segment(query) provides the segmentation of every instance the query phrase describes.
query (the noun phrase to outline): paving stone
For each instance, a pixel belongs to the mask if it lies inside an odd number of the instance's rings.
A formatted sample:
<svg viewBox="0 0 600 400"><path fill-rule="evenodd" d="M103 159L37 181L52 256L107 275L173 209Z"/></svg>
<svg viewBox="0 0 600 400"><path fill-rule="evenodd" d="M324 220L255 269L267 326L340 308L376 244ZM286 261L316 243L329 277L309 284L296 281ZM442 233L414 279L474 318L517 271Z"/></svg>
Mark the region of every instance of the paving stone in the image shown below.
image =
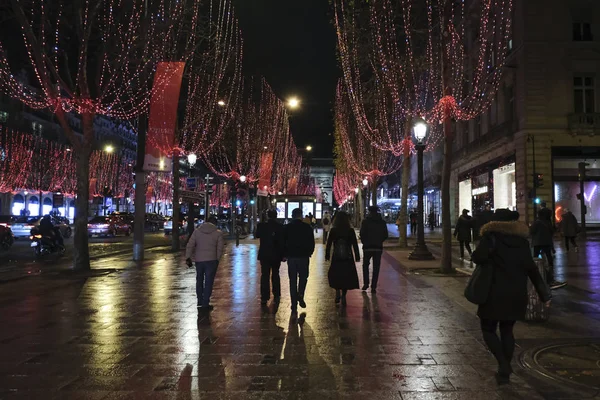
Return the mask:
<svg viewBox="0 0 600 400"><path fill-rule="evenodd" d="M260 286L255 243L249 242L228 250L219 267L213 294L214 312L200 315L195 306L195 271L184 267L180 256L171 254L148 260L140 267L133 265L117 274L81 279L35 277L3 285L0 299L0 399L99 399L334 400L396 400L429 399L450 400L539 399L538 390L519 371L508 389L497 387L494 380L495 362L482 344L476 316L451 300L460 285L446 284L441 288L423 278L415 280L384 259L377 295L359 291L350 291L346 309L334 304L334 292L328 285L323 245L319 245L313 258L306 296L307 307L298 319L291 318L285 263L281 268L282 286L282 303L260 308ZM538 335L556 330L542 327L528 329Z"/></svg>

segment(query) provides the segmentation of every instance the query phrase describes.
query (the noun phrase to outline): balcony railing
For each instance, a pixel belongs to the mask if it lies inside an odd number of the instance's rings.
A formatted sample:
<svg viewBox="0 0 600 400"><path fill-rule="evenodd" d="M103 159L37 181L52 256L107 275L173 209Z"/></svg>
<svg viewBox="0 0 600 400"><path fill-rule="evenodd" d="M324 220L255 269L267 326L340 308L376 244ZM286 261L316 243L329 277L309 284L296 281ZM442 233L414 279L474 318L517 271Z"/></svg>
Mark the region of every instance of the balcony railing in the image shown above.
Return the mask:
<svg viewBox="0 0 600 400"><path fill-rule="evenodd" d="M578 113L569 115L569 129L573 135L588 135L592 136L600 134L600 113Z"/></svg>

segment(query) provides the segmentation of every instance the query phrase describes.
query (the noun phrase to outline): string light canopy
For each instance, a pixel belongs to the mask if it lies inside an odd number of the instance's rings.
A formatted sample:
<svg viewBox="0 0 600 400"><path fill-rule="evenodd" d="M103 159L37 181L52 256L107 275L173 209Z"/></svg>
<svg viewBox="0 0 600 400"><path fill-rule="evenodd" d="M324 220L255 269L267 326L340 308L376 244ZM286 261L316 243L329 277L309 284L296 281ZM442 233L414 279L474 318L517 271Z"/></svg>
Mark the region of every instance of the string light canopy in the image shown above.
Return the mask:
<svg viewBox="0 0 600 400"><path fill-rule="evenodd" d="M343 79L360 134L369 139L375 147L391 151L398 155L403 154L410 128L405 122L413 118L423 118L434 123L427 138L429 150L443 138L443 133L436 124L448 116L455 120L471 120L489 108L499 87L511 32L512 0L398 0L375 0L368 2L357 2L349 0L335 0L334 5L338 44L343 73Z"/></svg>
<svg viewBox="0 0 600 400"><path fill-rule="evenodd" d="M234 120L242 81L242 39L238 23L232 5L230 1L222 1L209 8L209 21L207 38L196 50L188 62L185 78L185 95L186 101L184 118L178 141L182 153L209 154L222 137L226 127Z"/></svg>
<svg viewBox="0 0 600 400"><path fill-rule="evenodd" d="M285 140L289 138L289 125L288 118L284 103L277 97L264 79L255 80L251 79L244 82L240 103L236 109L235 117L225 130L224 136L209 154L202 154L208 167L217 175L238 181L244 175L246 182L253 184L257 182L260 176L260 168L263 155L272 153L279 147L286 144Z"/></svg>
<svg viewBox="0 0 600 400"><path fill-rule="evenodd" d="M402 158L395 156L392 152L380 149L371 145L367 138L359 134L357 124L351 109L350 101L344 90L343 84L339 82L337 92L335 109L336 159L338 162L338 167L351 170L358 175L366 177L370 182L376 182L380 177L392 174L399 170L402 165Z"/></svg>

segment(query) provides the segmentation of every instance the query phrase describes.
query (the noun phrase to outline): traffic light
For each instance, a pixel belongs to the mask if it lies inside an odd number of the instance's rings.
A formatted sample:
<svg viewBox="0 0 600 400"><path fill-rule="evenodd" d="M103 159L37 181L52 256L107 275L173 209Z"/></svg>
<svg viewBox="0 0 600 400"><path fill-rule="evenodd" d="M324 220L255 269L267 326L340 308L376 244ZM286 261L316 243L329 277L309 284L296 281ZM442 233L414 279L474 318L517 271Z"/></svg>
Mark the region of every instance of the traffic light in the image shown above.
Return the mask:
<svg viewBox="0 0 600 400"><path fill-rule="evenodd" d="M534 181L534 185L537 189L538 188L543 186L543 174L538 173L534 173L533 179Z"/></svg>

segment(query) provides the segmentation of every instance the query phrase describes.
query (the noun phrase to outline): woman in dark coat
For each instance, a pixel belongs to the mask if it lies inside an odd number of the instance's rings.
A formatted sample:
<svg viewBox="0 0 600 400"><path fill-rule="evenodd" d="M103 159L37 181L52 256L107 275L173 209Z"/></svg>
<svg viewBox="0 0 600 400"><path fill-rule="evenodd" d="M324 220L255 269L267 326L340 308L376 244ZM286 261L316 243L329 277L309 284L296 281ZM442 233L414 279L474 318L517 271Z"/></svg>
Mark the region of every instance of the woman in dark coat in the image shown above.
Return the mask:
<svg viewBox="0 0 600 400"><path fill-rule="evenodd" d="M336 304L341 301L344 306L346 305L346 295L348 290L357 289L359 288L358 276L355 263L360 261L360 257L357 239L355 232L350 223L349 217L346 212L341 211L336 214L331 231L329 233L326 248L326 261L331 260L328 276L330 287L336 289L336 296L335 300ZM331 257L331 250L333 244L333 257Z"/></svg>
<svg viewBox="0 0 600 400"><path fill-rule="evenodd" d="M525 224L518 222L519 214L507 209L499 209L494 215L494 220L483 226L481 230L482 239L472 256L472 260L477 264L489 268L493 268L493 279L487 302L479 307L477 313L480 319L483 338L487 346L498 362L499 368L496 377L498 384L508 384L512 371L511 364L515 344L513 330L516 321L524 319L528 300L527 286L528 278L532 281L541 299L549 305L551 295L532 258L528 241L529 231ZM495 334L499 325L500 338Z"/></svg>
<svg viewBox="0 0 600 400"><path fill-rule="evenodd" d="M458 240L460 245L460 258L464 260L464 251L465 246L470 256L472 255L472 251L470 245L471 240L472 242L472 235L471 233L473 226L472 218L468 215L470 211L464 209L456 224L454 235Z"/></svg>

